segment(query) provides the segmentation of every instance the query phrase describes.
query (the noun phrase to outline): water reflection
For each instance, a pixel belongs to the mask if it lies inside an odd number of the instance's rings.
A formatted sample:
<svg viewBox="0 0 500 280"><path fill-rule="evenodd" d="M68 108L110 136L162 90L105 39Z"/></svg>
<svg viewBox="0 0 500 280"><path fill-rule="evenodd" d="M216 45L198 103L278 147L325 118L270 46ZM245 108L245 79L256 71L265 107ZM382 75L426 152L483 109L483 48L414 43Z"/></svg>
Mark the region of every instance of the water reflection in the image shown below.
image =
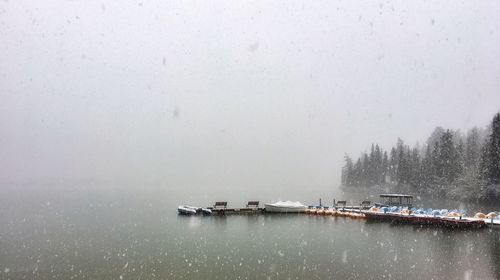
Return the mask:
<svg viewBox="0 0 500 280"><path fill-rule="evenodd" d="M500 236L497 232L496 237L494 232L491 232L488 234L493 235L487 241L491 242L489 245L491 257L490 260L490 267L494 270L494 274L497 279L500 279Z"/></svg>
<svg viewBox="0 0 500 280"><path fill-rule="evenodd" d="M270 277L274 279L302 278L313 279L363 279L378 278L411 279L450 279L475 278L494 279L500 277L500 230L457 231L354 220L341 217L294 215L235 215L202 217L179 216L175 212L176 205L153 193L143 196L119 194L120 200L115 200L115 195L105 196L84 192L78 195L55 198L48 205L46 197L32 198L26 203L4 201L0 217L0 249L1 279L39 278L72 279L94 278L103 279L181 279L233 279L238 276L250 279Z"/></svg>

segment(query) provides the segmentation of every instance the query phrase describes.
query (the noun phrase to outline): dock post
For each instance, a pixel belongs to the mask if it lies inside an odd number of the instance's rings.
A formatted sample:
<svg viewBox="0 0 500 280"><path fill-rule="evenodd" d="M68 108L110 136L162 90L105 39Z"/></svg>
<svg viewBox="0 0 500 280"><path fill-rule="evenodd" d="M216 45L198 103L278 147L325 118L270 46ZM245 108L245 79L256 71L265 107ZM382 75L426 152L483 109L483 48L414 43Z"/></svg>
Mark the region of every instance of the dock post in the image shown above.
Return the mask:
<svg viewBox="0 0 500 280"><path fill-rule="evenodd" d="M319 198L319 205L321 208L322 205L321 198Z"/></svg>

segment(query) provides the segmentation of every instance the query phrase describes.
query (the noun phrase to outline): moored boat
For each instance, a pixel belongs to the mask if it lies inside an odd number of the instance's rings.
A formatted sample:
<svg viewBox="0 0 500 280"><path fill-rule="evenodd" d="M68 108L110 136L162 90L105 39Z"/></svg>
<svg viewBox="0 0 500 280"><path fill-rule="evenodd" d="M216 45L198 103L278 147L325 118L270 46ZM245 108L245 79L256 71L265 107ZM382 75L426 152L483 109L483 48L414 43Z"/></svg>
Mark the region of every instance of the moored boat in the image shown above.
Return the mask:
<svg viewBox="0 0 500 280"><path fill-rule="evenodd" d="M335 210L331 208L326 210L325 211L325 215L334 215L335 214Z"/></svg>
<svg viewBox="0 0 500 280"><path fill-rule="evenodd" d="M265 210L266 212L277 213L304 213L307 208L308 207L299 202L285 201L277 201L279 202L265 204Z"/></svg>
<svg viewBox="0 0 500 280"><path fill-rule="evenodd" d="M199 208L192 206L185 205L182 205L178 206L178 213L184 215L195 215L199 212L198 211Z"/></svg>
<svg viewBox="0 0 500 280"><path fill-rule="evenodd" d="M207 208L202 208L201 211L204 216L212 215L212 210Z"/></svg>

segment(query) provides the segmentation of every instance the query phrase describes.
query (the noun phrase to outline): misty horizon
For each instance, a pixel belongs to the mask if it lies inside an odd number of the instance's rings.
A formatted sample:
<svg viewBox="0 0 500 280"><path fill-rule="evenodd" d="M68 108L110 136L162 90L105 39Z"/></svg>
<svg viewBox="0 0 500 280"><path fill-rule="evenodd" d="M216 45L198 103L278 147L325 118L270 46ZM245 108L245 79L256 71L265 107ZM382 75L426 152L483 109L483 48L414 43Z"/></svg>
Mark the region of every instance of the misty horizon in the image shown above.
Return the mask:
<svg viewBox="0 0 500 280"><path fill-rule="evenodd" d="M2 43L0 81L2 86L0 112L0 181L4 184L19 182L103 182L130 183L149 182L170 187L221 186L238 189L252 186L276 188L284 192L289 188L308 186L325 189L338 187L344 154L356 156L376 143L385 148L394 144L398 137L409 143L423 143L436 126L464 131L475 126L486 127L500 107L500 36L497 22L500 6L497 2L441 2L431 6L421 3L310 3L298 2L198 4L153 2L121 3L93 1L83 4L77 1L33 3L29 1L6 1L1 4L0 36Z"/></svg>

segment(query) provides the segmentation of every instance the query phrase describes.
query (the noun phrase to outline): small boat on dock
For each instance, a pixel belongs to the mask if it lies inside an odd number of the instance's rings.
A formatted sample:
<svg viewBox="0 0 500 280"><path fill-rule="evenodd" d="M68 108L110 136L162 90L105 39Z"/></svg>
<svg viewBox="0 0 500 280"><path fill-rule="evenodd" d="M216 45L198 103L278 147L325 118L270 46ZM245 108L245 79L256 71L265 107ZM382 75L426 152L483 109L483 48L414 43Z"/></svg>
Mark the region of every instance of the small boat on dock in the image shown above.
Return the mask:
<svg viewBox="0 0 500 280"><path fill-rule="evenodd" d="M264 204L265 206L265 212L274 213L304 213L307 208L308 207L299 202L285 201L279 201L275 203L268 203Z"/></svg>
<svg viewBox="0 0 500 280"><path fill-rule="evenodd" d="M185 205L181 205L179 206L178 207L178 213L182 215L196 215L200 210L200 208L192 206Z"/></svg>
<svg viewBox="0 0 500 280"><path fill-rule="evenodd" d="M207 216L212 215L212 210L208 208L202 208L201 211L204 216Z"/></svg>
<svg viewBox="0 0 500 280"><path fill-rule="evenodd" d="M327 208L329 209L325 210L325 215L330 215L332 216L336 214L336 210L335 210L332 208Z"/></svg>
<svg viewBox="0 0 500 280"><path fill-rule="evenodd" d="M489 214L485 215L479 212L474 215L474 217L466 217L463 219L470 220L481 220L485 222L486 224L487 225L493 228L495 228L500 229L500 217L497 212L490 212Z"/></svg>

